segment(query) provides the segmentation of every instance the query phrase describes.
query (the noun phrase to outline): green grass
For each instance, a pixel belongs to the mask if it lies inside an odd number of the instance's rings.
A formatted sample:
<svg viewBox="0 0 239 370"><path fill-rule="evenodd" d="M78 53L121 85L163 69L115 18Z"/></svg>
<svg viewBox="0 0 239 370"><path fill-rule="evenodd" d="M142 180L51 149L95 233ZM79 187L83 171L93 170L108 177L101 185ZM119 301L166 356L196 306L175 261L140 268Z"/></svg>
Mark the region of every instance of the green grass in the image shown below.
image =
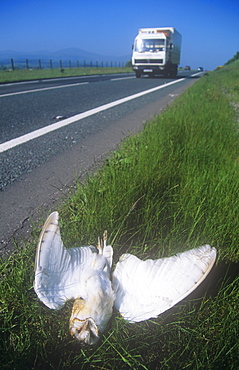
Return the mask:
<svg viewBox="0 0 239 370"><path fill-rule="evenodd" d="M239 236L239 125L238 99L239 62L235 62L202 78L176 100L174 104L152 122L148 122L144 130L136 136L128 138L114 154L106 160L102 168L97 173L86 178L84 183L77 182L77 189L60 208L62 235L66 246L94 243L106 228L115 253L115 262L122 252L128 251L142 258L167 256L207 242L217 248L219 264L232 264L238 272L239 252L238 244ZM82 347L68 334L68 321L72 305L71 301L59 312L50 310L38 301L32 286L34 275L34 259L38 230L34 229L33 242L20 249L7 260L1 263L1 360L2 368L17 369L35 368L58 369L238 369L239 302L239 274L211 273L211 279L186 300L153 320L137 324L127 324L116 313L98 346ZM208 283L208 292L204 295Z"/></svg>
<svg viewBox="0 0 239 370"><path fill-rule="evenodd" d="M65 218L72 220L65 224L70 234L74 228L74 235L82 235L82 241L91 237L93 231L96 237L106 226L112 239L120 245L139 242L140 251L146 243L149 249L155 242L174 253L188 245L194 246L202 243L209 242L219 249L220 256L238 262L239 252L237 245L239 230L239 200L237 195L239 190L238 164L238 151L239 147L238 128L235 112L229 103L227 95L221 92L222 88L218 83L218 73L212 74L202 79L180 97L165 113L146 125L144 131L138 135L125 141L119 150L110 157L98 174L88 179L86 185L79 183L77 191L65 208Z"/></svg>
<svg viewBox="0 0 239 370"><path fill-rule="evenodd" d="M67 68L62 70L60 69L44 69L38 70L34 69L30 70L24 69L8 70L0 71L0 83L3 83L17 81L25 81L29 80L42 79L64 77L79 76L99 74L118 73L128 73L133 71L130 67L87 67L85 68Z"/></svg>

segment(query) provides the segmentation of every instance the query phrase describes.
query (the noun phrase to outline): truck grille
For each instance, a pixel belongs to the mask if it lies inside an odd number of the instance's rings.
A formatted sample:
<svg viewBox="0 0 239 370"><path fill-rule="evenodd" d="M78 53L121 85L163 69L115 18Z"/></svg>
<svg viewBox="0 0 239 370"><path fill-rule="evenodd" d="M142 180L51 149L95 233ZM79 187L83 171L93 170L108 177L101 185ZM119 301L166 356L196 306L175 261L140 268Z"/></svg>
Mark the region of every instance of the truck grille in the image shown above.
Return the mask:
<svg viewBox="0 0 239 370"><path fill-rule="evenodd" d="M156 63L158 64L163 63L163 59L135 59L135 63L140 64L152 64Z"/></svg>

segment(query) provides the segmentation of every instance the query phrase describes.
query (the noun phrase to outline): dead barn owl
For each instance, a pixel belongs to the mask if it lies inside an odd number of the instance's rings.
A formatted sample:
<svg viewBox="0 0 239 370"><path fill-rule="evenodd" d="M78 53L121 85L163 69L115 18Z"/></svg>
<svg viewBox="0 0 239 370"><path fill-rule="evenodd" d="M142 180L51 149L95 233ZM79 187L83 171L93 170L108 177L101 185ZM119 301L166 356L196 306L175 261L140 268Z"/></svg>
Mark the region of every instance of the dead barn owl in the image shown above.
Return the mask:
<svg viewBox="0 0 239 370"><path fill-rule="evenodd" d="M143 261L131 254L123 254L116 265L114 272L111 274L113 251L112 247L106 243L106 232L104 238L103 245L99 240L97 248L93 246L79 247L66 249L62 243L58 221L58 212L53 212L47 219L41 232L36 252L34 289L39 299L50 309L60 309L67 300L75 299L69 325L71 334L81 342L92 344L96 343L112 315L113 307L120 312L124 319L130 322L138 322L156 317L183 299L199 286L211 270L216 259L216 249L207 245L181 253L171 257L154 260Z"/></svg>

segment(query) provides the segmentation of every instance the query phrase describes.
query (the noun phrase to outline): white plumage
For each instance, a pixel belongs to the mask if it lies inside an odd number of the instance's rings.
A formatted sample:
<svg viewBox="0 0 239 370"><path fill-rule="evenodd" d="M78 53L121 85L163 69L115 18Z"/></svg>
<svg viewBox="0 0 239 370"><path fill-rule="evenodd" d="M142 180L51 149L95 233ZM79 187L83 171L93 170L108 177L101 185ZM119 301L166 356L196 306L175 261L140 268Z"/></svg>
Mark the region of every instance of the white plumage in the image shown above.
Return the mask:
<svg viewBox="0 0 239 370"><path fill-rule="evenodd" d="M124 319L134 323L156 317L183 299L195 289L205 278L213 266L216 259L216 249L207 245L178 254L172 257L155 260L150 260L143 261L130 254L122 255L114 270L111 282L111 272L113 253L112 247L106 244L106 232L104 236L104 243L99 242L97 247L91 246L65 249L61 239L58 221L58 212L53 212L48 218L41 232L36 254L34 289L39 299L48 307L52 309L60 309L68 299L75 299L70 320L70 331L72 335L82 342L93 344L97 342L101 333L105 330L107 324L112 315L113 306L120 312Z"/></svg>

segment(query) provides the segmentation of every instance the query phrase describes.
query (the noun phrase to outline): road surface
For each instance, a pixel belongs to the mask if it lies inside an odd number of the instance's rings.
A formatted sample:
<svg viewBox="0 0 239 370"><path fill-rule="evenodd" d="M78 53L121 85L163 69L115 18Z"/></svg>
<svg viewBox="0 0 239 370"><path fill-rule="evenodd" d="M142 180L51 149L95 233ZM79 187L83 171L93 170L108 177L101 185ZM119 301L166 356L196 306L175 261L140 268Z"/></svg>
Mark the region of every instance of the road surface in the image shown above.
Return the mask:
<svg viewBox="0 0 239 370"><path fill-rule="evenodd" d="M30 236L32 223L42 222L50 211L56 208L59 201L67 195L69 191L74 185L74 179L83 177L86 172L91 171L101 164L104 157L117 147L124 138L137 132L142 129L146 121L157 115L180 94L195 82L200 73L195 75L190 71L181 71L176 79L152 78L145 77L137 80L133 74L87 76L19 83L0 84L0 159L1 163L0 184L1 188L0 195L1 212L0 217L0 252L9 254L14 247L14 241L20 243Z"/></svg>

